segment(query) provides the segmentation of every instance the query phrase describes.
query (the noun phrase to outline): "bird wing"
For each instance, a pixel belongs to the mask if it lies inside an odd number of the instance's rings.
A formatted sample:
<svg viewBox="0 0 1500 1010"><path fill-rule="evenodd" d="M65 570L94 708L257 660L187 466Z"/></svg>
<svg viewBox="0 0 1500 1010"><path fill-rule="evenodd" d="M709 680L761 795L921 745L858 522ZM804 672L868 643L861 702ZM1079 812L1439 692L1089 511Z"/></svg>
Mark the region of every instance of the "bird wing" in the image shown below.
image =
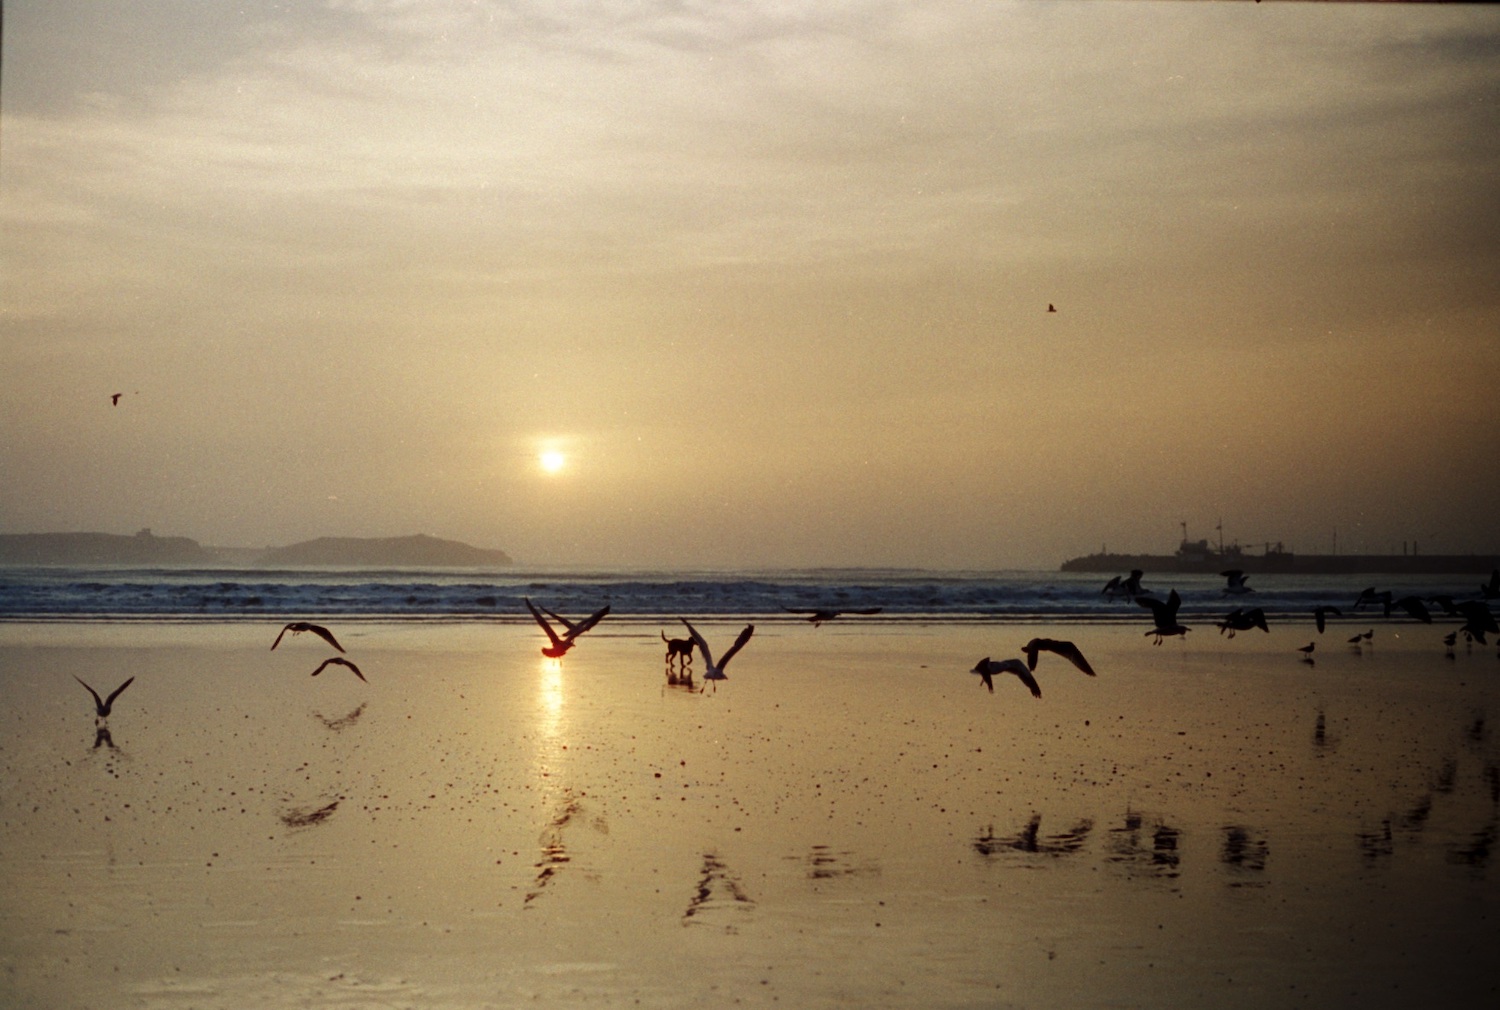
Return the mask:
<svg viewBox="0 0 1500 1010"><path fill-rule="evenodd" d="M685 619L680 619L687 628L691 639L695 642L708 667L713 670L715 665L709 646L699 632Z"/></svg>
<svg viewBox="0 0 1500 1010"><path fill-rule="evenodd" d="M610 612L611 606L607 605L576 624L569 627L567 638L570 641L592 628Z"/></svg>
<svg viewBox="0 0 1500 1010"><path fill-rule="evenodd" d="M1075 644L1069 641L1061 641L1047 640L1042 644L1043 648L1060 656L1067 659L1081 671L1090 676L1096 676L1095 672Z"/></svg>
<svg viewBox="0 0 1500 1010"><path fill-rule="evenodd" d="M1029 670L1035 671L1038 660L1039 650L1043 648L1043 644L1044 640L1037 638L1032 638L1023 648Z"/></svg>
<svg viewBox="0 0 1500 1010"><path fill-rule="evenodd" d="M881 613L884 607L867 608L844 611L844 613L859 615L872 615Z"/></svg>
<svg viewBox="0 0 1500 1010"><path fill-rule="evenodd" d="M1269 634L1269 630L1264 611L1262 608L1253 608L1247 615L1251 621L1251 627L1257 627Z"/></svg>
<svg viewBox="0 0 1500 1010"><path fill-rule="evenodd" d="M1165 607L1167 615L1171 621L1175 622L1177 612L1180 606L1181 599L1178 593L1174 588L1170 593Z"/></svg>
<svg viewBox="0 0 1500 1010"><path fill-rule="evenodd" d="M106 709L110 708L117 697L136 679L132 676L112 692L106 699L104 705Z"/></svg>
<svg viewBox="0 0 1500 1010"><path fill-rule="evenodd" d="M528 598L523 597L523 600L536 621L546 633L554 648L561 645L562 641L550 625Z"/></svg>
<svg viewBox="0 0 1500 1010"><path fill-rule="evenodd" d="M717 665L721 672L733 656L750 640L754 631L754 624L745 627L731 646L720 659Z"/></svg>
<svg viewBox="0 0 1500 1010"><path fill-rule="evenodd" d="M1101 592L1104 593L1108 593L1119 588L1121 581L1121 576L1114 576L1107 582Z"/></svg>
<svg viewBox="0 0 1500 1010"><path fill-rule="evenodd" d="M356 665L352 662L340 657L331 657L323 662L310 676L318 676L324 669L330 665L341 665L350 669L358 678L367 683L366 679Z"/></svg>
<svg viewBox="0 0 1500 1010"><path fill-rule="evenodd" d="M1041 690L1037 681L1022 661L1013 659L1004 661L1000 664L1000 668L1016 675L1036 699L1042 697Z"/></svg>
<svg viewBox="0 0 1500 1010"><path fill-rule="evenodd" d="M992 694L994 689L992 676L988 668L982 665L976 668L976 672L981 676L983 683Z"/></svg>
<svg viewBox="0 0 1500 1010"><path fill-rule="evenodd" d="M339 659L338 662L347 667L362 681L368 682L358 667L352 662L347 660Z"/></svg>
<svg viewBox="0 0 1500 1010"><path fill-rule="evenodd" d="M1136 597L1134 601L1137 605L1151 610L1156 621L1160 624L1167 616L1166 609L1168 605L1166 602L1150 598L1140 597Z"/></svg>
<svg viewBox="0 0 1500 1010"><path fill-rule="evenodd" d="M542 608L544 613L562 626L568 632L573 632L575 628L575 624L566 618L546 608Z"/></svg>
<svg viewBox="0 0 1500 1010"><path fill-rule="evenodd" d="M782 609L787 612L802 614L825 614L829 612L819 608L794 608L783 605Z"/></svg>
<svg viewBox="0 0 1500 1010"><path fill-rule="evenodd" d="M75 679L86 688L93 697L96 704L96 711L102 714L104 710L104 704L97 692L90 686L75 675Z"/></svg>
<svg viewBox="0 0 1500 1010"><path fill-rule="evenodd" d="M327 628L314 624L308 624L307 629L322 638L335 648L341 653L346 651L337 641L333 635Z"/></svg>
<svg viewBox="0 0 1500 1010"><path fill-rule="evenodd" d="M291 624L287 624L278 634L271 647L271 651L275 649L285 634L292 626Z"/></svg>

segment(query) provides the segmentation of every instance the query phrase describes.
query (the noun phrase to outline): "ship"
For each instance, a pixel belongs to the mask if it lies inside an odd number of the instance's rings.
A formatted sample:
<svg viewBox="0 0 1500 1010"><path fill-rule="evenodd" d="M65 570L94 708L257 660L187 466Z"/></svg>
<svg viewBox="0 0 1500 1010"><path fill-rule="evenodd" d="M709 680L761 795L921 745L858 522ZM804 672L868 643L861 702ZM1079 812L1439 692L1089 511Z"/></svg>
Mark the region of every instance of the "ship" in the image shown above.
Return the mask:
<svg viewBox="0 0 1500 1010"><path fill-rule="evenodd" d="M1467 555L1422 554L1416 550L1398 555L1340 554L1295 554L1280 543L1268 543L1257 553L1235 544L1215 545L1206 540L1189 541L1185 536L1174 555L1128 554L1101 552L1063 561L1061 571L1070 572L1121 574L1138 568L1143 571L1218 574L1235 569L1251 575L1264 573L1321 575L1328 574L1461 575L1487 576L1500 568L1500 555L1471 554Z"/></svg>

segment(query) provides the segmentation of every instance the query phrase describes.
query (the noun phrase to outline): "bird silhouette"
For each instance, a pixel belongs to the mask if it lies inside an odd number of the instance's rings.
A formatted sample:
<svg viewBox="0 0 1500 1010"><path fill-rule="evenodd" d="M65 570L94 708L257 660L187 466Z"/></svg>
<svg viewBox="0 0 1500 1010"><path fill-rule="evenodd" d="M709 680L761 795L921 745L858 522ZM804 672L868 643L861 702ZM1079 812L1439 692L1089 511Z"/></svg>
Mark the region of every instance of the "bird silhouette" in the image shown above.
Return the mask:
<svg viewBox="0 0 1500 1010"><path fill-rule="evenodd" d="M1155 636L1154 645L1160 645L1164 637L1177 636L1185 636L1189 628L1178 623L1176 617L1181 601L1179 594L1174 588L1166 601L1147 598L1136 598L1135 603L1152 611L1155 628L1145 634Z"/></svg>
<svg viewBox="0 0 1500 1010"><path fill-rule="evenodd" d="M560 658L573 647L578 637L593 627L610 612L611 607L607 605L589 616L577 622L571 622L549 611L547 613L564 626L565 633L560 636L528 598L522 598L534 618L547 635L551 645L542 648L542 654L550 658Z"/></svg>
<svg viewBox="0 0 1500 1010"><path fill-rule="evenodd" d="M1500 599L1500 569L1494 569L1488 582L1481 584L1480 589L1481 597L1486 600L1491 599Z"/></svg>
<svg viewBox="0 0 1500 1010"><path fill-rule="evenodd" d="M1269 632L1264 610L1258 607L1247 610L1237 608L1229 613L1223 621L1216 622L1222 635L1227 632L1229 638L1233 638L1238 631L1246 631L1257 627L1265 632Z"/></svg>
<svg viewBox="0 0 1500 1010"><path fill-rule="evenodd" d="M1056 309L1054 304L1050 303L1049 302L1047 310L1048 313L1056 313Z"/></svg>
<svg viewBox="0 0 1500 1010"><path fill-rule="evenodd" d="M1424 623L1432 623L1432 617L1426 606L1419 597L1413 595L1400 598L1393 603L1392 607L1399 607L1416 619Z"/></svg>
<svg viewBox="0 0 1500 1010"><path fill-rule="evenodd" d="M122 395L121 393L115 393L110 396L112 406L117 406L120 399Z"/></svg>
<svg viewBox="0 0 1500 1010"><path fill-rule="evenodd" d="M1255 592L1255 590L1246 584L1249 576L1240 569L1230 569L1219 573L1227 579L1227 584L1223 591L1226 595L1240 595Z"/></svg>
<svg viewBox="0 0 1500 1010"><path fill-rule="evenodd" d="M687 629L691 638L696 645L704 660L707 670L704 676L705 681L715 681L715 691L717 691L717 681L728 679L724 670L729 662L751 638L754 632L754 625L747 625L740 633L734 642L716 662L705 639L701 635L686 619L680 619Z"/></svg>
<svg viewBox="0 0 1500 1010"><path fill-rule="evenodd" d="M1362 605L1379 603L1383 606L1384 616L1389 616L1392 606L1392 594L1389 590L1377 592L1373 587L1368 587L1361 592L1354 603L1354 609L1358 610Z"/></svg>
<svg viewBox="0 0 1500 1010"><path fill-rule="evenodd" d="M1316 642L1309 642L1306 646L1300 647L1296 650L1303 655L1303 661L1310 664L1313 663L1313 653L1316 646Z"/></svg>
<svg viewBox="0 0 1500 1010"><path fill-rule="evenodd" d="M1028 670L1035 672L1041 651L1052 652L1066 659L1081 671L1090 676L1096 676L1095 672L1076 645L1070 641L1056 640L1045 638L1032 638L1022 649L1026 657Z"/></svg>
<svg viewBox="0 0 1500 1010"><path fill-rule="evenodd" d="M346 651L337 641L331 632L325 627L307 622L293 622L285 625L271 646L272 651L277 647L285 634L289 632L294 636L298 635L304 632L311 632L327 642L342 653Z"/></svg>
<svg viewBox="0 0 1500 1010"><path fill-rule="evenodd" d="M1315 622L1317 629L1320 634L1324 632L1326 624L1326 615L1331 614L1342 617L1342 612L1338 607L1323 605L1315 608L1314 613Z"/></svg>
<svg viewBox="0 0 1500 1010"><path fill-rule="evenodd" d="M353 662L341 657L333 657L326 660L316 669L312 672L311 676L316 677L327 667L331 665L340 665L349 668L361 681L368 682L360 670Z"/></svg>
<svg viewBox="0 0 1500 1010"><path fill-rule="evenodd" d="M993 693L993 674L1008 673L1017 677L1030 691L1033 697L1042 698L1041 689L1026 664L1022 660L1013 658L994 662L988 657L984 657L970 672L980 676L985 686Z"/></svg>
<svg viewBox="0 0 1500 1010"><path fill-rule="evenodd" d="M807 620L815 626L819 626L824 622L833 620L845 614L862 615L868 616L881 613L884 607L876 607L857 609L812 608L794 608L783 606L783 610L790 613L808 614Z"/></svg>
<svg viewBox="0 0 1500 1010"><path fill-rule="evenodd" d="M111 713L113 704L117 698L135 680L133 676L127 680L102 700L97 692L89 685L74 674L75 679L88 690L93 697L96 708L96 715L98 719L107 718Z"/></svg>

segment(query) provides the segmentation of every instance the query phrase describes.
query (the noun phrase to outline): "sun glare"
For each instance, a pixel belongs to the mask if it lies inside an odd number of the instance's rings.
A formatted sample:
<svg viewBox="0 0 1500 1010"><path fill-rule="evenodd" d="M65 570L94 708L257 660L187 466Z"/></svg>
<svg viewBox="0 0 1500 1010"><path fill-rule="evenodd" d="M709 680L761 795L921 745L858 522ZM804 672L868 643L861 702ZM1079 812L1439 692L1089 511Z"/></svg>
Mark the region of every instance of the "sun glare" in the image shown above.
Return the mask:
<svg viewBox="0 0 1500 1010"><path fill-rule="evenodd" d="M566 457L563 452L556 450L546 450L539 455L539 463L543 471L549 474L554 474L560 472L566 464Z"/></svg>

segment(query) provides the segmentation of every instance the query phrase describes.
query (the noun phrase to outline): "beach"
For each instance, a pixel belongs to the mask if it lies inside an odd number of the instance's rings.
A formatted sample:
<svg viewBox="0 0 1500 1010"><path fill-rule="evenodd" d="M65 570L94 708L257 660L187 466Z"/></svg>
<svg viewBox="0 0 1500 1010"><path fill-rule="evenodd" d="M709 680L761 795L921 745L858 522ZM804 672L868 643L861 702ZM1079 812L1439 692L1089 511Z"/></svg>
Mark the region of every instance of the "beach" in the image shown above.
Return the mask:
<svg viewBox="0 0 1500 1010"><path fill-rule="evenodd" d="M1386 624L1356 653L1341 625L1319 636L1309 623L1224 638L1207 625L1155 647L1137 624L890 623L875 619L825 624L766 620L717 685L699 693L666 685L660 623L605 620L560 661L544 659L534 624L339 622L334 630L369 682L335 666L308 676L333 650L307 634L269 650L278 622L16 622L0 625L0 1004L32 1007L505 1007L523 1005L1023 1007L1495 1005L1500 974L1490 961L1500 916L1493 852L1500 820L1500 665L1494 644L1443 652L1430 628ZM1014 657L1034 634L1075 640L1099 674L1094 678L1045 653L1037 669L1041 700L1004 674L990 694L969 670L981 656ZM74 676L105 694L133 675L98 740L93 702ZM727 647L744 622L717 617L698 626L715 649ZM1295 650L1316 638L1313 665Z"/></svg>

